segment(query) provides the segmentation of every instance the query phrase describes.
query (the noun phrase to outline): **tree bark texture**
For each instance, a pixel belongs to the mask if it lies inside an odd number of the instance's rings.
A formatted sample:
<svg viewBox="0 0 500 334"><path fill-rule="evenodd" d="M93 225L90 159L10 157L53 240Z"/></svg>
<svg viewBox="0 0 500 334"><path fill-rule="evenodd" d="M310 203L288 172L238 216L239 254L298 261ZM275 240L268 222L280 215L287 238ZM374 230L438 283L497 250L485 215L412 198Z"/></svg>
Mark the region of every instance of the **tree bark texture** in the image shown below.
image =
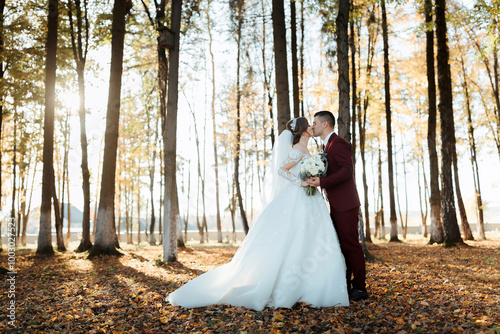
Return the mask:
<svg viewBox="0 0 500 334"><path fill-rule="evenodd" d="M177 192L176 179L177 118L178 106L178 90L180 39L180 31L182 4L182 0L172 0L171 29L174 34L174 47L169 52L168 96L167 107L167 116L163 133L164 145L165 173L164 206L163 229L163 257L165 262L173 262L177 260L177 227L180 223Z"/></svg>
<svg viewBox="0 0 500 334"><path fill-rule="evenodd" d="M46 47L45 95L44 137L43 158L42 187L42 195L40 211L40 222L38 239L37 254L53 254L51 231L51 211L52 189L54 185L53 164L54 134L55 93L56 71L58 20L59 11L58 8L58 0L48 0L48 27Z"/></svg>
<svg viewBox="0 0 500 334"><path fill-rule="evenodd" d="M238 7L238 15L237 48L238 48L237 55L237 79L236 86L237 104L236 108L237 112L236 123L236 136L234 164L234 181L236 189L236 195L238 200L238 204L245 234L248 234L249 227L245 211L239 176L239 169L241 145L241 94L240 87L241 47L241 43L243 19L242 15L243 13L243 3L239 0ZM287 89L287 95L288 93L288 81L286 81ZM285 58L286 56L286 42L285 44ZM281 126L281 119L279 115L279 121ZM280 104L278 94L278 105ZM281 4L283 5L283 0L281 0ZM274 14L274 5L273 7L273 16ZM283 27L284 25L284 16L283 18ZM279 109L277 114L280 114ZM289 102L288 104L288 111L289 109Z"/></svg>
<svg viewBox="0 0 500 334"><path fill-rule="evenodd" d="M391 105L390 82L389 54L388 35L387 15L386 10L386 4L385 0L381 0L382 18L383 45L384 51L384 80L385 98L386 120L387 146L388 175L389 183L390 211L390 222L391 226L390 241L395 242L399 242L396 211L394 187L393 157L392 136L392 122Z"/></svg>
<svg viewBox="0 0 500 334"><path fill-rule="evenodd" d="M53 177L54 182L52 189L52 195L54 210L55 219L56 239L57 248L59 252L65 252L66 250L64 243L63 230L63 214L61 214L62 209L60 203L58 199L57 194L55 183L55 177ZM53 172L54 174L54 169Z"/></svg>
<svg viewBox="0 0 500 334"><path fill-rule="evenodd" d="M338 122L338 134L349 143L351 142L350 124L349 89L350 91L349 76L348 30L349 12L349 0L339 0L339 8L336 23L337 28L336 33L337 52L338 74L339 103Z"/></svg>
<svg viewBox="0 0 500 334"><path fill-rule="evenodd" d="M455 206L455 202L453 186L452 169L455 139L451 75L449 60L449 54L447 36L447 30L445 14L446 8L446 0L436 0L436 25L437 51L438 84L440 101L438 106L440 114L442 146L441 151L442 160L441 164L442 186L442 195L441 197L444 239L445 246L450 246L456 243L463 243L458 225Z"/></svg>
<svg viewBox="0 0 500 334"><path fill-rule="evenodd" d="M462 196L460 186L458 170L458 159L456 149L456 143L454 143L453 148L454 149L453 154L453 172L454 178L455 190L457 197L457 202L459 207L459 211L461 219L462 231L464 235L464 240L474 240L471 229L469 225L465 207Z"/></svg>
<svg viewBox="0 0 500 334"><path fill-rule="evenodd" d="M96 224L95 243L90 251L89 258L100 254L119 255L120 253L116 250L115 243L114 203L115 193L116 165L120 109L121 89L123 64L123 55L125 31L126 16L130 9L131 4L126 0L115 0L113 9L111 62L108 99L103 164L101 182L101 188L98 213Z"/></svg>
<svg viewBox="0 0 500 334"><path fill-rule="evenodd" d="M288 81L287 53L286 42L286 32L284 6L284 0L272 0L273 8L272 13L275 61L275 77L277 97L277 102L278 114L277 118L278 126L278 134L279 134L286 129L286 124L290 118L289 86Z"/></svg>
<svg viewBox="0 0 500 334"><path fill-rule="evenodd" d="M435 68L434 59L434 31L432 26L433 22L433 16L432 0L425 0L424 5L425 22L427 26L426 35L426 61L427 71L428 93L428 125L427 142L429 155L430 175L430 219L431 223L430 244L443 242L444 238L441 216L441 196L439 186L439 172L436 139L436 127L437 119L436 96Z"/></svg>

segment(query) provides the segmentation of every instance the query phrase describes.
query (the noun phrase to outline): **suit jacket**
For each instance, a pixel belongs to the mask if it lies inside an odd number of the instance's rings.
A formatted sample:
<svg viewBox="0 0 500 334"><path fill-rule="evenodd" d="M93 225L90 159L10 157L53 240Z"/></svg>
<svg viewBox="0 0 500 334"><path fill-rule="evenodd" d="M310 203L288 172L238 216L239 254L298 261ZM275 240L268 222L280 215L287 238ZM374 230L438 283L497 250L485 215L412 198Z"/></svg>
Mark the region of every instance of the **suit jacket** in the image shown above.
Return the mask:
<svg viewBox="0 0 500 334"><path fill-rule="evenodd" d="M334 133L330 137L325 149L328 164L326 177L320 178L320 185L322 189L325 189L331 206L335 211L344 212L361 205L360 203L354 180L353 165L350 146L343 138Z"/></svg>

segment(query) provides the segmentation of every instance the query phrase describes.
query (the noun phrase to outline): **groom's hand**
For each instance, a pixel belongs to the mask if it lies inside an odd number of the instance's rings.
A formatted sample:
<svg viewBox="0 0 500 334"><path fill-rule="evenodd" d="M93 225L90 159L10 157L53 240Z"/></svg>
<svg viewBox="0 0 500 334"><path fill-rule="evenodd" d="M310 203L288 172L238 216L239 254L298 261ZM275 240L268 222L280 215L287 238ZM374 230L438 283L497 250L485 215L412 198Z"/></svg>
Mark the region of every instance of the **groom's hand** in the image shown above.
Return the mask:
<svg viewBox="0 0 500 334"><path fill-rule="evenodd" d="M310 177L307 179L307 183L311 186L316 187L320 186L320 178L318 177Z"/></svg>

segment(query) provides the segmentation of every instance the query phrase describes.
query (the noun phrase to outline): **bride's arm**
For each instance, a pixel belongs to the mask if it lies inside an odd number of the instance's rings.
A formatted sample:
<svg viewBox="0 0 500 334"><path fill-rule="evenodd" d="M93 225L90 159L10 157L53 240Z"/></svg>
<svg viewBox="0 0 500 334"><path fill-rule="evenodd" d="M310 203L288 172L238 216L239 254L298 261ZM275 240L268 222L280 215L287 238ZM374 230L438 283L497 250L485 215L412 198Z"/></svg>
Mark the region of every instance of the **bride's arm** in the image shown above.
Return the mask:
<svg viewBox="0 0 500 334"><path fill-rule="evenodd" d="M297 165L297 164L303 157L299 151L295 150L290 150L288 157L284 160L279 169L278 174L294 184L298 186L307 186L307 183L305 181L301 181L297 176L293 175L290 171L290 169Z"/></svg>

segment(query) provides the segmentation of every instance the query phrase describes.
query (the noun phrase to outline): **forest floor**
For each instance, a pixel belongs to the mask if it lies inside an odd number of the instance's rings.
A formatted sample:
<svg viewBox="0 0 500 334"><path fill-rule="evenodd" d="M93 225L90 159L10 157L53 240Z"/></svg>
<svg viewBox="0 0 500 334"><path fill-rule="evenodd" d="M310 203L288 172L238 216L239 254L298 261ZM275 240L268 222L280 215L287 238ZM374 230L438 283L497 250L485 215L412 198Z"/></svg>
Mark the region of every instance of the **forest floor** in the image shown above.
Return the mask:
<svg viewBox="0 0 500 334"><path fill-rule="evenodd" d="M222 264L229 262L238 247L225 244L190 244L179 252L179 261L171 264L161 262L162 247L158 246L122 244L122 257L101 257L87 261L86 255L72 252L57 253L52 257L37 257L33 248L17 249L15 266L18 273L12 290L8 275L2 275L0 302L0 332L9 333L284 333L500 333L500 232L487 234L488 241L468 241L467 245L445 249L437 245L427 246L424 239L410 238L403 243L390 243L379 241L367 247L377 260L367 264L367 280L370 296L368 300L353 303L348 307L313 309L304 304L297 304L291 309L266 309L260 312L244 308L219 305L189 310L167 304L164 297L188 280ZM9 304L15 300L15 327L8 323ZM8 259L5 250L0 254L0 266L8 267Z"/></svg>

